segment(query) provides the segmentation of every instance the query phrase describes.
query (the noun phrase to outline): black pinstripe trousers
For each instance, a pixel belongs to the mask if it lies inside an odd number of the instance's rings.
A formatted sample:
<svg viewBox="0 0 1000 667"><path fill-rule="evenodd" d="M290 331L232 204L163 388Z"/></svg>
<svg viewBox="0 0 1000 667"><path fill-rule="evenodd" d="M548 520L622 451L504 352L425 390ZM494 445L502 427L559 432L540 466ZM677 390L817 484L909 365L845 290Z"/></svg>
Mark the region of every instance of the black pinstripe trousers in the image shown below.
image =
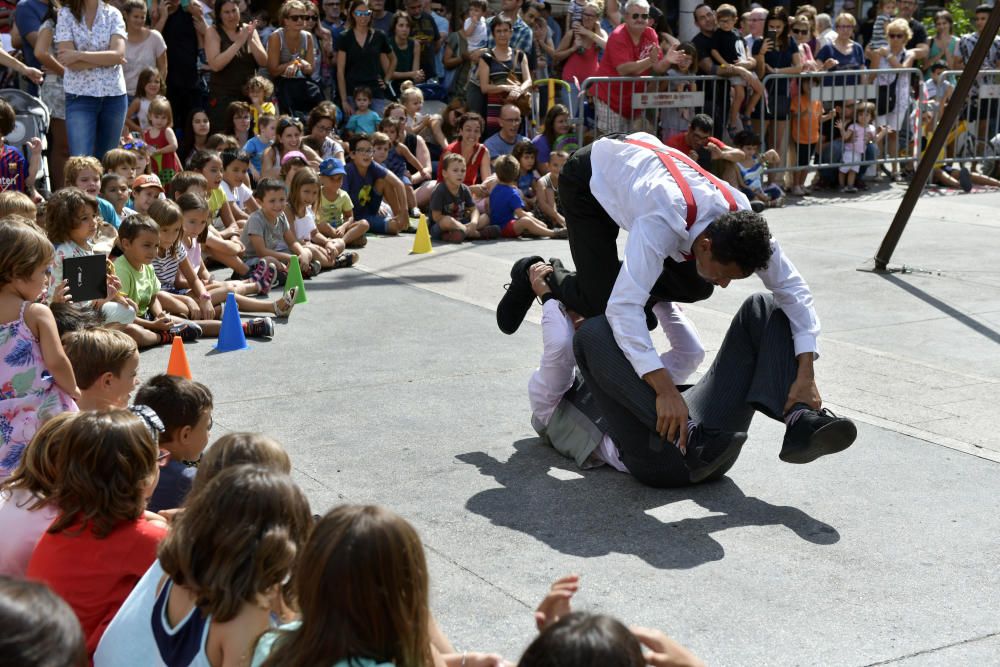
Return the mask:
<svg viewBox="0 0 1000 667"><path fill-rule="evenodd" d="M784 404L797 372L797 366L789 321L768 292L747 297L731 323L721 347L709 370L697 383L682 392L692 420L709 428L727 431L747 431L755 411L777 420L782 420ZM688 471L678 450L670 445L664 446L656 430L655 392L636 373L615 340L606 316L590 318L578 330L574 339L574 349L578 367L606 422L609 434L616 443L623 462L633 476L643 483L658 487L688 484Z"/></svg>

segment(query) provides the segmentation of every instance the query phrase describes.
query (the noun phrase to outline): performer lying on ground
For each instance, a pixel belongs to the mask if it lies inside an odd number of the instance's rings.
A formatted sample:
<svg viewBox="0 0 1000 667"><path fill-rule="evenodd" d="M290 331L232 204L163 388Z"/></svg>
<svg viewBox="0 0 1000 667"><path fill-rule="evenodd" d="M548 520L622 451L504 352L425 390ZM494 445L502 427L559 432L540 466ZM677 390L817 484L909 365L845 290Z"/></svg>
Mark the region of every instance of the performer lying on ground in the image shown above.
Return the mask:
<svg viewBox="0 0 1000 667"><path fill-rule="evenodd" d="M788 330L791 377L784 386L784 369L778 364L766 389L787 386L780 406L771 397L744 405L751 415L754 407L789 424L782 459L802 463L849 447L856 435L854 424L823 409L812 371L819 325L808 286L771 236L765 220L751 210L745 195L700 168L687 155L666 147L650 134L606 137L577 151L566 164L560 179L560 198L564 203L571 250L578 272L569 272L556 260L546 281L555 297L569 309L585 317L607 316L585 324L575 344L579 365L585 379L598 378L591 389L622 452L625 465L638 478L650 484L670 483L676 476L662 474L675 466L665 465L674 452L664 453L663 439L676 444L694 482L706 478L736 458L746 435L742 428L728 428L744 421L728 410L718 426L689 419L688 406L654 348L650 337L651 303L666 301L688 303L708 299L714 288L756 273L774 295L759 307L766 331L783 322ZM535 297L527 272L541 257L519 259L512 270L510 287L497 308L498 326L507 334L516 331ZM660 438L646 438L646 448L656 450L634 463L651 465L651 476L633 471L615 429L634 444L638 423ZM712 367L721 375L757 358L741 361L720 356ZM629 231L623 263L618 258L616 241L620 228ZM616 405L631 416L608 414ZM688 452L688 435L694 436L695 448ZM745 390L740 400L755 397ZM605 374L612 367L619 377ZM770 312L780 307L780 318Z"/></svg>

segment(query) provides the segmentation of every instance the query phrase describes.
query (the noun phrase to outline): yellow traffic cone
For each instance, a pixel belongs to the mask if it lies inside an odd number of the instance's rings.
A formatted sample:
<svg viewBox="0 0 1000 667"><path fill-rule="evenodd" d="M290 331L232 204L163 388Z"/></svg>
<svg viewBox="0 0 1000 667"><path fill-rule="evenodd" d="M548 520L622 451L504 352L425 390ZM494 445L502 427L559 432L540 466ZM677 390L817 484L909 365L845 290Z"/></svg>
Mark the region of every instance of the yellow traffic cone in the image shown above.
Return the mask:
<svg viewBox="0 0 1000 667"><path fill-rule="evenodd" d="M425 214L421 213L412 249L410 254L424 254L433 252L427 221Z"/></svg>

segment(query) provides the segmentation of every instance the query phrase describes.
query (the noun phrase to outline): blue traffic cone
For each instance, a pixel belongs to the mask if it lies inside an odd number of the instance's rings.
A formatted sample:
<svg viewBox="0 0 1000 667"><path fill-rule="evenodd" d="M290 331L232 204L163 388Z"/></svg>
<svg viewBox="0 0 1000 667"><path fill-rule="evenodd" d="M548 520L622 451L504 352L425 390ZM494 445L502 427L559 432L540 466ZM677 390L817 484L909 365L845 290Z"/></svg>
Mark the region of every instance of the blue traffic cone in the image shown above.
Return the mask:
<svg viewBox="0 0 1000 667"><path fill-rule="evenodd" d="M234 293L230 292L227 296L223 312L221 328L215 349L220 352L224 352L247 349L248 348Z"/></svg>

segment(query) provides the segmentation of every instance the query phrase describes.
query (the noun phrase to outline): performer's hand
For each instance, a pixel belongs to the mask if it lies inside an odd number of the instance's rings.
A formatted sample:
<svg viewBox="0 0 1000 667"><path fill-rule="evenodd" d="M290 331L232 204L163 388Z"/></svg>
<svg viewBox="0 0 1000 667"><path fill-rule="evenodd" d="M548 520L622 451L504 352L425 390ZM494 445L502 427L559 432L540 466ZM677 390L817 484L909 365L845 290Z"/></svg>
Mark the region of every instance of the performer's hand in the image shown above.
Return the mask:
<svg viewBox="0 0 1000 667"><path fill-rule="evenodd" d="M551 265L543 262L537 262L529 267L529 281L536 296L540 297L545 294L551 292L551 290L545 280L545 277L552 273L554 269Z"/></svg>
<svg viewBox="0 0 1000 667"><path fill-rule="evenodd" d="M679 392L675 390L656 395L657 431L661 437L671 442L676 441L676 445L682 454L686 454L686 443L688 431L688 411L685 401Z"/></svg>
<svg viewBox="0 0 1000 667"><path fill-rule="evenodd" d="M784 407L784 412L788 412L795 403L802 403L808 405L815 410L819 410L822 406L822 400L818 391L814 378L810 377L797 377L790 389L789 394Z"/></svg>
<svg viewBox="0 0 1000 667"><path fill-rule="evenodd" d="M570 601L579 588L579 575L574 574L559 578L552 584L548 593L538 607L534 614L537 628L541 632L550 625L558 621L572 612Z"/></svg>

